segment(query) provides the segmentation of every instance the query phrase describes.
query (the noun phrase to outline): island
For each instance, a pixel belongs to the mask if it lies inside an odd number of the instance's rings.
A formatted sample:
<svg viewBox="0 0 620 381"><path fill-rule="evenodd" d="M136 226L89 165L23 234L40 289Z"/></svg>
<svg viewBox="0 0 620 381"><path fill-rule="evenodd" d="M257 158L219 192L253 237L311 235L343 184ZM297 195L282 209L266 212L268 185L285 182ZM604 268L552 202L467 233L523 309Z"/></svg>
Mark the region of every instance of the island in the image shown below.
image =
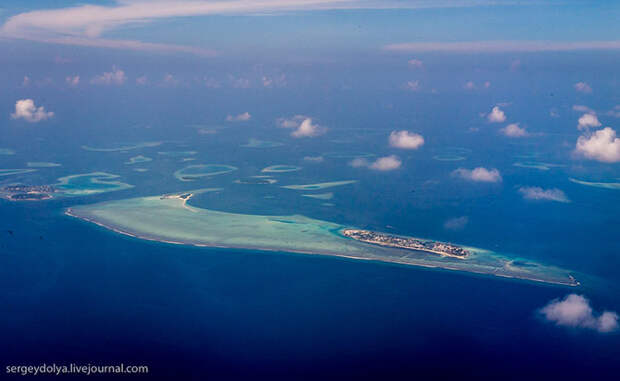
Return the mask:
<svg viewBox="0 0 620 381"><path fill-rule="evenodd" d="M275 255L286 253L340 257L352 260L363 260L457 271L571 286L579 284L568 270L516 256L473 247L468 247L413 237L391 235L373 232L369 235L359 228L313 218L298 214L282 215L264 215L236 213L209 209L190 204L198 193L203 195L195 202L219 204L222 194L218 188L191 190L170 194L125 199L72 206L65 211L68 215L135 238L175 244L202 247L245 249L257 254L271 252ZM388 244L381 245L373 241L388 240ZM370 243L353 237L366 237ZM396 242L396 237L405 240Z"/></svg>
<svg viewBox="0 0 620 381"><path fill-rule="evenodd" d="M31 186L19 184L14 185L10 185L0 188L0 197L12 201L37 201L51 199L53 194L57 190L51 185L39 185Z"/></svg>
<svg viewBox="0 0 620 381"><path fill-rule="evenodd" d="M452 244L414 238L402 237L394 235L366 230L346 229L341 233L345 236L363 242L388 247L393 247L411 250L423 251L446 256L462 259L466 258L470 253L464 248Z"/></svg>
<svg viewBox="0 0 620 381"><path fill-rule="evenodd" d="M59 178L57 184L37 185L13 184L0 188L0 197L12 201L39 201L62 197L84 196L133 188L133 185L127 184L117 180L121 176L104 172L89 173L72 175Z"/></svg>

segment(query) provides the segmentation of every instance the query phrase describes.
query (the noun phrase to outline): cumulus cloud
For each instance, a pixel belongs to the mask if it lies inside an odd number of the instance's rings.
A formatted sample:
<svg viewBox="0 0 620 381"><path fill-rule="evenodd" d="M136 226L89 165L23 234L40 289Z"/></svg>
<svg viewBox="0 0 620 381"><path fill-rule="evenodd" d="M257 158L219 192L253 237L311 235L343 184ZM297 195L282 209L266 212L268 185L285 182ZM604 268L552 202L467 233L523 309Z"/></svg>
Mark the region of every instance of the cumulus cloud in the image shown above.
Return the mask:
<svg viewBox="0 0 620 381"><path fill-rule="evenodd" d="M148 79L146 75L144 75L139 77L135 80L137 85L146 85L148 83Z"/></svg>
<svg viewBox="0 0 620 381"><path fill-rule="evenodd" d="M415 58L408 60L408 65L413 68L422 68L423 66L423 62L420 60Z"/></svg>
<svg viewBox="0 0 620 381"><path fill-rule="evenodd" d="M620 162L620 138L616 137L616 131L609 127L606 127L593 133L588 132L577 139L575 152L589 159L596 160L601 162L612 163Z"/></svg>
<svg viewBox="0 0 620 381"><path fill-rule="evenodd" d="M468 223L469 220L467 216L461 216L463 217L458 217L449 219L445 221L443 225L445 229L454 231L463 230Z"/></svg>
<svg viewBox="0 0 620 381"><path fill-rule="evenodd" d="M592 89L590 85L585 82L579 82L574 85L575 90L579 92L585 93L587 94L592 93Z"/></svg>
<svg viewBox="0 0 620 381"><path fill-rule="evenodd" d="M483 167L478 167L472 170L463 168L459 168L451 173L452 175L466 180L478 182L485 182L494 183L501 182L502 178L499 171L496 169L487 169Z"/></svg>
<svg viewBox="0 0 620 381"><path fill-rule="evenodd" d="M79 84L80 80L80 76L78 75L74 75L76 76L67 76L66 79L65 78L67 84L72 87L76 87Z"/></svg>
<svg viewBox="0 0 620 381"><path fill-rule="evenodd" d="M501 129L501 133L508 137L513 137L513 138L530 136L529 135L529 133L525 130L527 129L519 127L519 123L512 123Z"/></svg>
<svg viewBox="0 0 620 381"><path fill-rule="evenodd" d="M249 112L245 112L237 115L229 115L226 117L226 121L233 122L240 122L247 121L251 119L251 115Z"/></svg>
<svg viewBox="0 0 620 381"><path fill-rule="evenodd" d="M505 121L506 120L506 116L503 110L501 110L499 106L494 106L491 111L487 116L487 120L492 123L501 123Z"/></svg>
<svg viewBox="0 0 620 381"><path fill-rule="evenodd" d="M32 99L23 99L17 101L15 105L15 112L11 114L11 119L23 119L30 123L34 123L49 119L54 116L54 112L47 112L43 106L36 107Z"/></svg>
<svg viewBox="0 0 620 381"><path fill-rule="evenodd" d="M323 162L324 160L323 156L305 156L304 159L304 161L312 162L317 163Z"/></svg>
<svg viewBox="0 0 620 381"><path fill-rule="evenodd" d="M562 190L556 188L548 189L544 189L540 187L522 187L518 189L522 195L524 199L532 200L553 201L566 203L571 202Z"/></svg>
<svg viewBox="0 0 620 381"><path fill-rule="evenodd" d="M576 127L580 130L587 130L588 128L595 127L600 127L601 125L596 115L592 113L586 113L581 116L578 121L578 126Z"/></svg>
<svg viewBox="0 0 620 381"><path fill-rule="evenodd" d="M300 124L298 128L291 133L291 136L298 138L303 137L314 137L320 135L324 133L325 129L318 125L312 123L312 119L307 118Z"/></svg>
<svg viewBox="0 0 620 381"><path fill-rule="evenodd" d="M594 110L587 106L583 105L573 105L572 108L573 111L588 113L592 114L596 114L596 112Z"/></svg>
<svg viewBox="0 0 620 381"><path fill-rule="evenodd" d="M473 81L469 81L465 83L464 88L468 90L472 90L476 87L474 82Z"/></svg>
<svg viewBox="0 0 620 381"><path fill-rule="evenodd" d="M561 300L557 299L553 300L539 311L547 320L561 326L592 329L602 333L611 332L617 330L618 326L618 316L616 312L608 311L604 311L600 314L594 312L588 299L581 295L574 294L570 294Z"/></svg>
<svg viewBox="0 0 620 381"><path fill-rule="evenodd" d="M309 137L313 137L321 135L325 133L327 129L317 124L313 124L312 118L301 115L296 115L291 118L279 118L276 123L283 128L289 128L295 130L290 135L296 138Z"/></svg>
<svg viewBox="0 0 620 381"><path fill-rule="evenodd" d="M285 74L281 74L277 76L262 76L261 80L264 87L268 88L277 87L285 87L287 83Z"/></svg>
<svg viewBox="0 0 620 381"><path fill-rule="evenodd" d="M483 85L484 87L488 89L489 88L491 87L491 82L489 81L485 81Z"/></svg>
<svg viewBox="0 0 620 381"><path fill-rule="evenodd" d="M394 155L389 156L381 157L373 162L371 162L364 158L356 158L349 162L349 165L355 168L359 168L366 167L374 170L383 171L388 171L397 169L401 167L402 161L398 157Z"/></svg>
<svg viewBox="0 0 620 381"><path fill-rule="evenodd" d="M173 76L174 75L167 73L169 74L165 74L162 80L161 85L167 87L174 87L180 84L180 81Z"/></svg>
<svg viewBox="0 0 620 381"><path fill-rule="evenodd" d="M349 165L355 168L367 167L371 164L370 163L367 159L361 158L356 158L349 162Z"/></svg>
<svg viewBox="0 0 620 381"><path fill-rule="evenodd" d="M127 78L123 70L117 68L113 68L112 72L106 72L91 79L91 84L104 85L123 85Z"/></svg>
<svg viewBox="0 0 620 381"><path fill-rule="evenodd" d="M390 146L403 149L417 149L424 144L424 139L421 135L404 130L400 131L392 131L389 137L389 142Z"/></svg>
<svg viewBox="0 0 620 381"><path fill-rule="evenodd" d="M416 81L409 81L405 83L405 89L411 91L416 91L420 90L420 84L419 80L414 80Z"/></svg>
<svg viewBox="0 0 620 381"><path fill-rule="evenodd" d="M284 128L297 128L303 120L304 120L309 117L302 115L294 115L293 117L287 118L283 117L277 119L276 123L279 127Z"/></svg>
<svg viewBox="0 0 620 381"><path fill-rule="evenodd" d="M388 171L397 169L401 167L402 162L398 157L394 155L378 158L377 160L370 164L369 168L376 170L383 171Z"/></svg>

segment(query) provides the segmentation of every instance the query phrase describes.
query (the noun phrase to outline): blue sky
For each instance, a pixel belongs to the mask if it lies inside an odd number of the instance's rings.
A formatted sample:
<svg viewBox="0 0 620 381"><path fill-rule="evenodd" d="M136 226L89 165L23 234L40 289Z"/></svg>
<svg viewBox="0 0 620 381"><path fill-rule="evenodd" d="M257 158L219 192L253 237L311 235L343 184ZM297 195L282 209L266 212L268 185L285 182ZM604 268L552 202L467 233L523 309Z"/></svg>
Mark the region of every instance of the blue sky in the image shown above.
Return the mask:
<svg viewBox="0 0 620 381"><path fill-rule="evenodd" d="M104 49L137 50L209 57L285 56L295 53L310 59L326 53L340 55L360 53L385 54L385 47L391 44L418 43L513 41L517 49L533 49L527 42L543 41L548 49L577 50L592 48L599 50L620 50L620 7L616 1L380 1L268 0L263 7L252 1L182 1L160 0L147 2L143 0L125 0L104 2L40 1L7 1L0 15L2 24L0 45L31 41L53 45L92 46ZM580 42L578 46L555 44Z"/></svg>

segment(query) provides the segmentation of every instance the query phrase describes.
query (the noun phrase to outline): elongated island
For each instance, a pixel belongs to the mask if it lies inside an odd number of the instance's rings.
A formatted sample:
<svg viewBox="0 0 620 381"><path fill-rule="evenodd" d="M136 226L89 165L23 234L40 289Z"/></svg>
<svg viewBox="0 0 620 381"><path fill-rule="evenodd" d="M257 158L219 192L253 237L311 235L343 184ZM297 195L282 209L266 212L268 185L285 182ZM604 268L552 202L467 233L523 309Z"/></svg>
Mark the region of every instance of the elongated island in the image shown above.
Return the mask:
<svg viewBox="0 0 620 381"><path fill-rule="evenodd" d="M231 213L201 208L188 204L193 196L199 193L217 191L217 187L156 196L126 199L72 207L66 210L66 214L120 233L142 239L177 244L211 247L251 249L258 253L269 251L324 255L437 268L528 280L576 287L578 283L568 270L542 264L514 256L505 255L482 249L462 246L412 237L400 236L365 230L295 214L286 216Z"/></svg>
<svg viewBox="0 0 620 381"><path fill-rule="evenodd" d="M466 249L452 244L409 237L402 237L389 234L370 231L366 230L350 229L345 229L341 232L344 236L352 238L362 242L388 247L400 248L410 250L416 250L462 259L464 259L469 253Z"/></svg>

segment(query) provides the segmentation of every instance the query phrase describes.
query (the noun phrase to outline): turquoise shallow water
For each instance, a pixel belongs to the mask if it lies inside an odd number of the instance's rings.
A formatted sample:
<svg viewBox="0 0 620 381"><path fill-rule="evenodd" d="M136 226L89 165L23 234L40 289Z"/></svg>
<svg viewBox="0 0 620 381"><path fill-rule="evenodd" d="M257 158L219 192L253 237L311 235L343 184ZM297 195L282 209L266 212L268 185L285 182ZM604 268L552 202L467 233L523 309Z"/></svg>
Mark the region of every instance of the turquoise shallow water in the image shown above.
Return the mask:
<svg viewBox="0 0 620 381"><path fill-rule="evenodd" d="M617 168L575 162L560 146L573 137L548 135L538 146L498 140L495 133L473 139L469 133L455 133L454 125L477 125L478 121L448 123L449 114L431 122L420 115L419 132L433 137L421 151L400 153L403 169L388 173L352 168L347 162L365 152L381 157L393 153L383 138L341 132L350 144L328 141L340 133L334 126L325 138L301 142L267 123L245 135L230 129L204 135L184 126L182 117L145 131L119 129L113 138L94 133L107 127L94 121L90 130L61 125L54 129L39 129L41 142L21 130L1 143L17 152L3 157L3 168L23 168L28 161L51 161L64 165L3 177L2 183L56 184L58 178L78 173L107 172L134 188L34 203L0 202L0 301L9 310L0 317L1 357L7 361L57 360L146 362L168 378L232 377L283 378L382 378L405 375L458 377L517 378L592 378L593 374L618 372L618 335L557 327L541 319L538 308L573 291L587 296L596 310L620 310L619 288L618 191L570 182L569 178L598 182L617 182ZM279 216L300 215L316 220L479 247L578 272L583 285L576 289L484 275L379 262L281 252L182 246L137 239L63 215L65 208L183 191L197 187L219 188L223 190L196 196L191 206L230 213ZM197 163L223 163L239 168L235 172L203 177L191 183L177 181L172 174L187 165L157 152L197 150ZM479 165L496 167L502 172L503 182L495 185L467 184L451 176L453 169ZM518 189L524 185L563 189L572 203L542 203L524 201ZM236 184L234 180L261 175L261 169L282 162L305 167L300 171L273 175L276 184ZM350 113L334 111L329 126L367 123L381 125L385 115L373 108L352 122ZM448 162L431 159L443 143L471 147L466 160ZM539 150L537 161L567 165L544 171L513 166L517 155ZM85 151L79 146L118 147L114 142L166 141L161 146L111 151ZM139 154L153 158L148 172L136 172L124 162ZM287 145L243 148L250 135ZM383 98L399 110L413 109L400 93ZM466 215L468 223L460 230L445 229L445 221ZM329 207L303 195L333 192ZM327 152L343 152L347 155L323 155L323 162L309 163L302 158ZM351 110L355 100L345 96L329 100ZM357 181L323 190L318 185L343 180ZM262 99L260 103L286 105L287 99ZM407 129L412 125L396 121L390 128ZM416 107L431 107L423 97L415 102ZM310 185L310 189L286 189L287 185ZM454 118L466 112L455 106ZM181 93L180 101L192 102ZM184 139L183 145L170 141Z"/></svg>

